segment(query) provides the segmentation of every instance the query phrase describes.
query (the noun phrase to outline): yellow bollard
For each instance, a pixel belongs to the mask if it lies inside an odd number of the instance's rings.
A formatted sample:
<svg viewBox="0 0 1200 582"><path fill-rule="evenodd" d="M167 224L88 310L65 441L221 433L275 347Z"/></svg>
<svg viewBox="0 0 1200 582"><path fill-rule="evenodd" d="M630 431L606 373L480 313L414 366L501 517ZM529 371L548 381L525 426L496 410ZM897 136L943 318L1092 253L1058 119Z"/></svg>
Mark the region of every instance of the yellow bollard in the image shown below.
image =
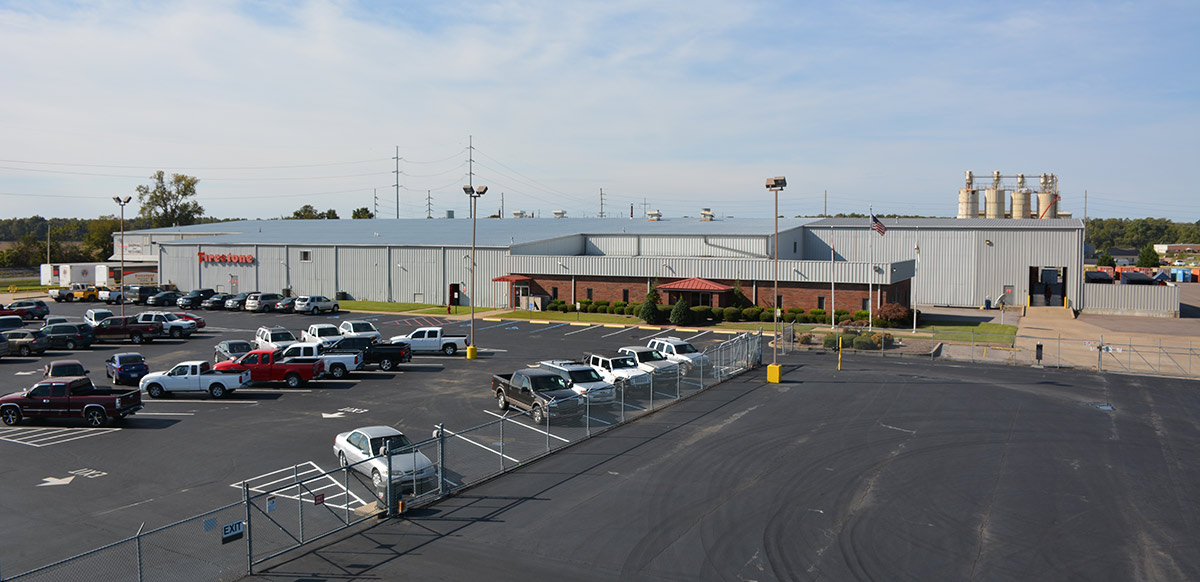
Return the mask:
<svg viewBox="0 0 1200 582"><path fill-rule="evenodd" d="M838 363L837 370L841 372L842 366L842 338L839 334L838 341Z"/></svg>
<svg viewBox="0 0 1200 582"><path fill-rule="evenodd" d="M781 382L781 365L777 364L769 364L767 367L767 379L768 383L775 383L777 384Z"/></svg>
<svg viewBox="0 0 1200 582"><path fill-rule="evenodd" d="M477 350L476 346L472 345L467 347L466 354L466 359L477 359Z"/></svg>

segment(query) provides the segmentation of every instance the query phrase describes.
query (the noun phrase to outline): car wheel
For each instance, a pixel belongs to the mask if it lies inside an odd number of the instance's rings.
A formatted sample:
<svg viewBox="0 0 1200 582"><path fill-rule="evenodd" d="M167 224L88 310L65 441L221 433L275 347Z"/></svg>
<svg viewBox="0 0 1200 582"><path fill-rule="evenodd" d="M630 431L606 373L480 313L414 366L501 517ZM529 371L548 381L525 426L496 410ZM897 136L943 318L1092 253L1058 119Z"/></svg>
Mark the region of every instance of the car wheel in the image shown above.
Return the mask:
<svg viewBox="0 0 1200 582"><path fill-rule="evenodd" d="M67 350L72 350L72 351L76 349L76 342L73 340L66 340L64 345Z"/></svg>
<svg viewBox="0 0 1200 582"><path fill-rule="evenodd" d="M178 339L182 337L182 331L179 327L175 327L171 329L169 334L172 339Z"/></svg>
<svg viewBox="0 0 1200 582"><path fill-rule="evenodd" d="M290 373L285 377L285 381L288 387L292 388L296 388L300 386L302 382L302 378L298 374Z"/></svg>
<svg viewBox="0 0 1200 582"><path fill-rule="evenodd" d="M142 344L144 340L143 335L139 333L135 333L131 335L130 339L133 344Z"/></svg>
<svg viewBox="0 0 1200 582"><path fill-rule="evenodd" d="M379 364L381 370L388 371L392 370L396 366L393 360L384 358L386 359L381 360Z"/></svg>
<svg viewBox="0 0 1200 582"><path fill-rule="evenodd" d="M30 355L31 351L29 347L27 346L21 346L18 350L18 352L21 356L26 357Z"/></svg>
<svg viewBox="0 0 1200 582"><path fill-rule="evenodd" d="M5 425L14 426L20 423L22 419L21 411L16 406L9 406L0 411L0 419L2 419Z"/></svg>
<svg viewBox="0 0 1200 582"><path fill-rule="evenodd" d="M224 386L220 384L215 384L210 387L209 392L212 398L219 399L223 398L228 394Z"/></svg>
<svg viewBox="0 0 1200 582"><path fill-rule="evenodd" d="M87 424L93 427L102 427L107 423L108 419L104 411L98 408L89 408L84 414Z"/></svg>
<svg viewBox="0 0 1200 582"><path fill-rule="evenodd" d="M146 389L147 393L150 397L155 399L162 398L164 394L164 391L160 384L153 383L148 385Z"/></svg>
<svg viewBox="0 0 1200 582"><path fill-rule="evenodd" d="M331 311L336 314L339 310L339 305L336 305L336 304L332 307Z"/></svg>
<svg viewBox="0 0 1200 582"><path fill-rule="evenodd" d="M340 364L334 364L330 369L330 373L334 379L340 379L344 378L347 374L347 370L345 366Z"/></svg>
<svg viewBox="0 0 1200 582"><path fill-rule="evenodd" d="M545 420L544 413L541 406L535 406L531 412L531 417L535 424L542 424Z"/></svg>
<svg viewBox="0 0 1200 582"><path fill-rule="evenodd" d="M442 350L444 354L448 356L452 356L456 353L457 349L456 345L452 344L448 344L444 346Z"/></svg>
<svg viewBox="0 0 1200 582"><path fill-rule="evenodd" d="M314 306L315 307L312 307L310 311L310 315L317 316L320 312L318 308Z"/></svg>
<svg viewBox="0 0 1200 582"><path fill-rule="evenodd" d="M339 466L344 467L349 466L346 458L344 452L339 451L338 456Z"/></svg>
<svg viewBox="0 0 1200 582"><path fill-rule="evenodd" d="M374 485L377 489L382 489L384 486L384 482L381 475L377 469L372 469L372 481Z"/></svg>
<svg viewBox="0 0 1200 582"><path fill-rule="evenodd" d="M498 390L496 393L497 406L499 410L504 411L509 410L509 404L506 397L503 392Z"/></svg>

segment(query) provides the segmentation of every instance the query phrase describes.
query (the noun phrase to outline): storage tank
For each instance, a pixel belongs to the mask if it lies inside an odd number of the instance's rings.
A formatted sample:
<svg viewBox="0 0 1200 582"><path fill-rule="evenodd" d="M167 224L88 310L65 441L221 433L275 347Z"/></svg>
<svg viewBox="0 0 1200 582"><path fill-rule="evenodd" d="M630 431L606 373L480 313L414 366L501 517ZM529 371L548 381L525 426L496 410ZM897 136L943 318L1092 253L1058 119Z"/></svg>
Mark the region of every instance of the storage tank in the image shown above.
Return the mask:
<svg viewBox="0 0 1200 582"><path fill-rule="evenodd" d="M1004 218L1005 212L1005 205L1004 190L992 189L985 190L985 218L992 219L1000 219Z"/></svg>
<svg viewBox="0 0 1200 582"><path fill-rule="evenodd" d="M1031 192L1027 189L1021 189L1012 192L1011 218L1016 219L1025 219L1030 217L1030 212Z"/></svg>
<svg viewBox="0 0 1200 582"><path fill-rule="evenodd" d="M1039 218L1052 219L1057 217L1057 195L1053 192L1040 192L1037 194L1038 202L1038 212Z"/></svg>
<svg viewBox="0 0 1200 582"><path fill-rule="evenodd" d="M978 196L978 191L974 189L966 188L959 190L958 219L970 219L977 218L979 213Z"/></svg>

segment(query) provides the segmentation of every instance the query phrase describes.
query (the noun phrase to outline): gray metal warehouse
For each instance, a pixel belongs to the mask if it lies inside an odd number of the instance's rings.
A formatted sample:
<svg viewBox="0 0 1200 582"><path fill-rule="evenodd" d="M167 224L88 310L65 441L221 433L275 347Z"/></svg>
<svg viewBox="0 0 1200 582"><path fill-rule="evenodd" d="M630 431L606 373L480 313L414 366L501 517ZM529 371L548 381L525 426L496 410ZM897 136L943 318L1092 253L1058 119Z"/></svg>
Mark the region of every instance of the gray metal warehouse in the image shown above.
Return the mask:
<svg viewBox="0 0 1200 582"><path fill-rule="evenodd" d="M774 221L767 219L641 219L522 218L477 220L475 292L471 288L471 219L253 220L125 232L126 260L152 259L158 263L161 281L185 289L209 287L228 292L291 290L294 294L347 295L364 300L447 304L456 285L461 304L495 307L520 305L522 295L545 295L575 301L621 288L632 301L641 300L646 288L655 282L687 293L692 303L719 305L719 295L736 285L758 305L773 304L769 287L774 276ZM784 307L865 309L868 291L874 302L967 307L994 303L1083 306L1083 221L1074 219L882 219L887 233L879 235L865 218L779 220L779 304Z"/></svg>

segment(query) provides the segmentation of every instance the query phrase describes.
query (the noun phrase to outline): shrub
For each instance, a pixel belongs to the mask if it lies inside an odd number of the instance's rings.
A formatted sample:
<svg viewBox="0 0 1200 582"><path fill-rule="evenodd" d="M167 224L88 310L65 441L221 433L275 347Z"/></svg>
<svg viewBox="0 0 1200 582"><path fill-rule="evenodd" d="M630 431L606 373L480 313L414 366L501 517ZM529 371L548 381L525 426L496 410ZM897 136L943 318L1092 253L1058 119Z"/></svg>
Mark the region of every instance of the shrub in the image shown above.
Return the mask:
<svg viewBox="0 0 1200 582"><path fill-rule="evenodd" d="M701 306L694 306L689 308L692 313L692 322L698 324L706 324L710 322L713 316L713 309L709 306L699 305Z"/></svg>
<svg viewBox="0 0 1200 582"><path fill-rule="evenodd" d="M790 311L785 313L783 319L785 323L792 323L796 322L798 315L797 313Z"/></svg>
<svg viewBox="0 0 1200 582"><path fill-rule="evenodd" d="M798 314L802 314L806 311L805 310L801 308L788 308L785 312Z"/></svg>
<svg viewBox="0 0 1200 582"><path fill-rule="evenodd" d="M838 316L838 323L844 323L852 321L852 317L848 313L844 312Z"/></svg>
<svg viewBox="0 0 1200 582"><path fill-rule="evenodd" d="M797 340L799 344L807 344L811 343L813 338L813 334L809 333L804 333L799 336Z"/></svg>
<svg viewBox="0 0 1200 582"><path fill-rule="evenodd" d="M826 310L817 308L818 309L813 309L808 312L810 314L817 317L824 316L827 314Z"/></svg>
<svg viewBox="0 0 1200 582"><path fill-rule="evenodd" d="M853 319L857 321L864 321L870 316L869 311L865 310L858 310L853 313Z"/></svg>
<svg viewBox="0 0 1200 582"><path fill-rule="evenodd" d="M774 322L774 310L767 310L760 313L758 318L760 322Z"/></svg>
<svg viewBox="0 0 1200 582"><path fill-rule="evenodd" d="M638 312L638 316L644 321L649 324L653 324L660 323L664 319L660 319L659 306L660 296L655 286L652 286L650 291L647 293L645 301Z"/></svg>
<svg viewBox="0 0 1200 582"><path fill-rule="evenodd" d="M745 320L754 321L758 320L759 316L763 311L763 308L755 306L751 307L748 307L741 310L741 315Z"/></svg>
<svg viewBox="0 0 1200 582"><path fill-rule="evenodd" d="M611 304L615 307L623 308L627 306L627 302L621 301L617 301Z"/></svg>
<svg viewBox="0 0 1200 582"><path fill-rule="evenodd" d="M600 301L595 301L594 303L599 306L606 306L610 305L610 302L606 300L598 300Z"/></svg>
<svg viewBox="0 0 1200 582"><path fill-rule="evenodd" d="M865 335L861 335L854 338L852 344L855 349L864 350L878 350L879 346L872 336Z"/></svg>
<svg viewBox="0 0 1200 582"><path fill-rule="evenodd" d="M561 312L566 313L568 310L568 306L564 303L565 304L560 304L557 306L557 310Z"/></svg>
<svg viewBox="0 0 1200 582"><path fill-rule="evenodd" d="M624 314L631 316L637 314L637 309L634 305L629 305L624 308Z"/></svg>
<svg viewBox="0 0 1200 582"><path fill-rule="evenodd" d="M912 314L910 309L906 306L896 303L889 303L880 307L875 314L879 319L889 322L890 326L898 326L910 321Z"/></svg>
<svg viewBox="0 0 1200 582"><path fill-rule="evenodd" d="M576 310L576 306L573 304L568 304L567 303L565 312L569 312L568 313L577 311Z"/></svg>
<svg viewBox="0 0 1200 582"><path fill-rule="evenodd" d="M723 317L724 321L729 322L738 322L741 318L741 310L736 307L729 307L724 309L723 313Z"/></svg>
<svg viewBox="0 0 1200 582"><path fill-rule="evenodd" d="M842 316L849 315L850 311L843 309L838 309L834 311L835 316L836 314L839 318Z"/></svg>
<svg viewBox="0 0 1200 582"><path fill-rule="evenodd" d="M680 298L672 309L669 315L669 320L672 325L680 326L689 324L692 319L692 314L687 303L684 299Z"/></svg>

